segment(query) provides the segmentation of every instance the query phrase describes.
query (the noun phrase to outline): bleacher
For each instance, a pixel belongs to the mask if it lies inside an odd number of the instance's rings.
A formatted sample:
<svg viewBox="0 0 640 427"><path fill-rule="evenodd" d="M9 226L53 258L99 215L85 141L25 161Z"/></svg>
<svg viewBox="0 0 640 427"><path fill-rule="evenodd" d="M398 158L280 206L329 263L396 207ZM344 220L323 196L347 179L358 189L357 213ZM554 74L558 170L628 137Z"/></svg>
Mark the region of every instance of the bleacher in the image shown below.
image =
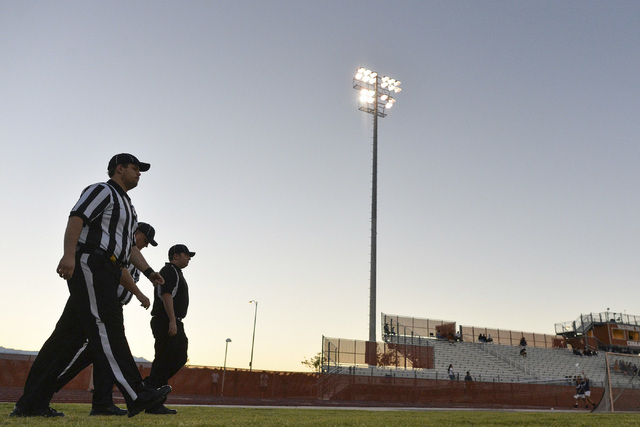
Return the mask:
<svg viewBox="0 0 640 427"><path fill-rule="evenodd" d="M527 357L520 356L521 346L504 345L488 343L459 342L450 342L446 340L432 339L428 340L396 336L388 339L392 342L418 344L433 346L435 351L435 372L426 373L427 377L446 379L449 364L453 364L458 379L462 380L468 370L475 381L572 384L576 376L584 372L594 385L602 385L605 378L605 357L593 356L577 356L568 349L526 347ZM415 377L424 377L419 372Z"/></svg>
<svg viewBox="0 0 640 427"><path fill-rule="evenodd" d="M459 379L464 379L466 371L470 371L472 377L477 381L512 382L527 382L535 380L537 378L528 374L522 369L516 365L510 363L509 359L501 357L497 354L485 351L484 345L474 343L458 342L449 342L442 340L433 340L432 344L435 349L435 358L436 372L446 375L449 364L452 364L454 371Z"/></svg>
<svg viewBox="0 0 640 427"><path fill-rule="evenodd" d="M489 343L479 343L447 340L412 336L395 335L385 337L386 343L395 344L401 349L402 345L431 346L434 350L434 369L414 369L409 365L407 369L400 367L343 366L329 365L324 367L324 372L344 374L407 378L416 378L448 380L448 366L452 363L457 380L463 380L467 370L469 370L474 381L489 382L557 384L573 384L577 375L581 375L583 371L590 380L593 386L603 386L605 378L605 356L577 356L569 349L527 347L527 357L520 356L521 346Z"/></svg>
<svg viewBox="0 0 640 427"><path fill-rule="evenodd" d="M594 385L602 385L606 376L605 369L605 358L600 356L576 356L571 349L563 348L545 348L527 347L527 357L522 357L519 353L521 347L517 346L499 345L478 343L487 353L495 355L511 364L530 376L534 377L541 382L556 382L566 380L572 382L576 376L584 372Z"/></svg>
<svg viewBox="0 0 640 427"><path fill-rule="evenodd" d="M323 372L358 375L448 380L448 366L452 364L457 380L463 380L468 370L475 382L487 382L573 385L577 376L585 374L595 387L603 386L606 379L606 355L589 355L592 349L605 348L619 352L634 350L640 352L640 317L606 313L581 315L580 319L569 323L556 325L556 334L545 334L503 329L459 325L452 321L385 314L381 315L382 343L372 343L365 341L323 337ZM628 374L611 377L614 382L629 382ZM574 345L578 350L587 349L575 355L572 349ZM522 347L526 348L526 357L520 354ZM526 341L526 346L520 346L521 340Z"/></svg>

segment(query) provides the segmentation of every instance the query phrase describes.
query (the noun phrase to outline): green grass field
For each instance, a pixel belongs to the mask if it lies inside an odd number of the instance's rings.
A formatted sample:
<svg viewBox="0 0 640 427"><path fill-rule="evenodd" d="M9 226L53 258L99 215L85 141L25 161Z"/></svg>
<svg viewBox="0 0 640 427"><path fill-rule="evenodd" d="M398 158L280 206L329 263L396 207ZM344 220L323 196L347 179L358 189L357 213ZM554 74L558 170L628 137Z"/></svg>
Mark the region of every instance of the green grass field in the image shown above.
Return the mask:
<svg viewBox="0 0 640 427"><path fill-rule="evenodd" d="M398 411L335 409L229 408L186 406L172 406L180 411L176 416L157 416L141 414L133 418L121 417L89 417L90 404L69 404L51 405L56 409L65 413L66 417L53 419L35 418L12 418L8 416L14 405L9 403L0 403L0 425L41 426L47 425L68 426L163 426L313 426L440 426L495 425L557 426L634 426L640 424L640 414L593 414L585 412L525 412L417 410L413 411L404 410Z"/></svg>

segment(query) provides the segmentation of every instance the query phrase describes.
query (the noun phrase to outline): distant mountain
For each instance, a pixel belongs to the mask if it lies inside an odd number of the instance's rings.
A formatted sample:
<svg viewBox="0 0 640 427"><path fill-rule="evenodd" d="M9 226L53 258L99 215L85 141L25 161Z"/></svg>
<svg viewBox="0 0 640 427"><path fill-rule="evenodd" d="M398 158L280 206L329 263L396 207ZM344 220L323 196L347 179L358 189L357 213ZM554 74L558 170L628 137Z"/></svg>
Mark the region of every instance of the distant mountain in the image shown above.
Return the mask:
<svg viewBox="0 0 640 427"><path fill-rule="evenodd" d="M12 349L5 348L0 346L0 353L11 354L32 355L37 355L39 351L28 351Z"/></svg>
<svg viewBox="0 0 640 427"><path fill-rule="evenodd" d="M20 350L5 348L1 346L0 347L0 354L13 354L28 355L32 355L34 356L38 354L38 351L28 351ZM135 357L134 355L134 359L136 363L151 363L151 362L141 357Z"/></svg>

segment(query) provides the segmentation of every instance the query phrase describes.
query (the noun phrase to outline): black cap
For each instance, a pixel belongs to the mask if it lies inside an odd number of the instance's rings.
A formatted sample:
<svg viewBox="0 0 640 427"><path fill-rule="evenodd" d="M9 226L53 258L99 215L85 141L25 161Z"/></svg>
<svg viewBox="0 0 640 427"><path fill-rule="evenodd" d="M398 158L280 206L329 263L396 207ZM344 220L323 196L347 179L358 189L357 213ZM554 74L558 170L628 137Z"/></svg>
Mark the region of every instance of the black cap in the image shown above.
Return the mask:
<svg viewBox="0 0 640 427"><path fill-rule="evenodd" d="M186 245L182 244L176 244L169 249L168 254L170 260L172 259L174 254L185 253L186 253L191 257L195 256L195 252L190 252Z"/></svg>
<svg viewBox="0 0 640 427"><path fill-rule="evenodd" d="M155 230L150 224L142 222L138 222L138 226L136 231L138 231L145 235L145 236L147 240L152 246L156 246L158 245L156 241L154 240L155 234Z"/></svg>
<svg viewBox="0 0 640 427"><path fill-rule="evenodd" d="M109 162L108 169L110 169L120 164L127 164L131 163L139 167L140 171L143 172L150 170L150 164L141 162L134 156L130 154L126 153L122 153L113 156Z"/></svg>

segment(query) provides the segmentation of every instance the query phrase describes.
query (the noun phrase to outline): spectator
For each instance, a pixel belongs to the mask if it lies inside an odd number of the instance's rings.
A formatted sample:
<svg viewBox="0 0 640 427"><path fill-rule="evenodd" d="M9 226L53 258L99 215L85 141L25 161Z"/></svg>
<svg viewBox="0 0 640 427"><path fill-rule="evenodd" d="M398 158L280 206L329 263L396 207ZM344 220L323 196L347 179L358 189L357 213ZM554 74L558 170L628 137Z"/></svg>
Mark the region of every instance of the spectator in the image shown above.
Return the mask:
<svg viewBox="0 0 640 427"><path fill-rule="evenodd" d="M450 379L451 380L455 380L455 375L452 364L450 364L448 368L448 375Z"/></svg>
<svg viewBox="0 0 640 427"><path fill-rule="evenodd" d="M470 371L467 371L466 375L464 379L466 381L473 381L473 380L470 374Z"/></svg>
<svg viewBox="0 0 640 427"><path fill-rule="evenodd" d="M525 348L522 348L520 351L520 356L525 357L527 357L527 352Z"/></svg>
<svg viewBox="0 0 640 427"><path fill-rule="evenodd" d="M520 346L524 346L523 347L527 346L527 342L524 336L523 335L520 341Z"/></svg>
<svg viewBox="0 0 640 427"><path fill-rule="evenodd" d="M490 343L493 342L493 339L490 334L489 334L487 338L486 337L486 342Z"/></svg>

